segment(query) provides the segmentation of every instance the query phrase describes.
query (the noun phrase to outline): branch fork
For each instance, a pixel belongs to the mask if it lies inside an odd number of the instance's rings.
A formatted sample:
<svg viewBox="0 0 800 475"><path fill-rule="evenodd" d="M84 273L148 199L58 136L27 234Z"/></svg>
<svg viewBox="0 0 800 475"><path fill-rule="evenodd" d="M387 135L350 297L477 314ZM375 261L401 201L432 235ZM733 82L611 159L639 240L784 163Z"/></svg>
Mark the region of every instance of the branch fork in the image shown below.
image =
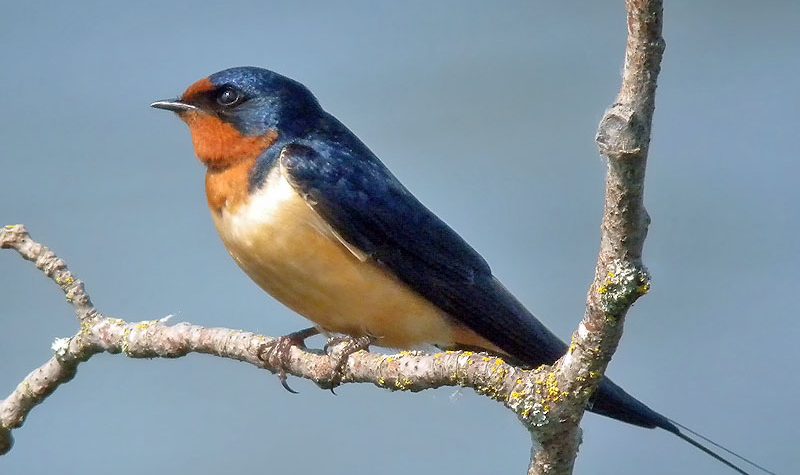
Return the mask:
<svg viewBox="0 0 800 475"><path fill-rule="evenodd" d="M600 246L594 280L590 285L584 317L574 334L568 352L553 365L530 369L517 368L492 355L463 351L428 354L413 352L386 355L360 351L349 356L340 383L369 383L384 389L415 392L445 386L467 387L501 403L514 412L530 432L533 443L529 475L570 475L581 439L580 422L589 399L602 376L621 338L624 317L633 303L650 289L650 277L640 259L649 221L643 202L644 180L656 86L664 44L661 34L662 0L627 0L628 36L622 86L617 99L601 120L596 140L600 152L608 161L604 210ZM79 365L100 352L125 355L132 358L178 358L190 353L201 353L246 362L274 373L281 372L310 380L322 387L331 388L340 348L334 345L332 355L292 346L285 362L262 360L259 350L273 338L242 331L220 328L208 328L186 323L168 325L167 319L130 322L104 315L94 307L83 283L70 272L65 262L46 247L32 239L22 224L0 228L0 248L15 250L59 286L78 319L79 329L74 336L53 341L53 356L23 379L7 398L0 400L0 456L11 450L13 444L12 431L22 425L32 409L76 375Z"/></svg>

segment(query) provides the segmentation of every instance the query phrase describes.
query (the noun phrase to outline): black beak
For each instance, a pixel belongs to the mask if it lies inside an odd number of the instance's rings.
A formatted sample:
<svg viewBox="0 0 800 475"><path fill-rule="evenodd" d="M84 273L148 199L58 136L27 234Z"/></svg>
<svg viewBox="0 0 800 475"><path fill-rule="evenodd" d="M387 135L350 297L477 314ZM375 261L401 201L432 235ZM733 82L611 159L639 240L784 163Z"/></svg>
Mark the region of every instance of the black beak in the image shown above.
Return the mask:
<svg viewBox="0 0 800 475"><path fill-rule="evenodd" d="M197 109L198 108L190 104L184 103L177 99L171 99L167 100L162 100L154 102L149 106L154 108L167 110L175 112L180 114L181 113Z"/></svg>

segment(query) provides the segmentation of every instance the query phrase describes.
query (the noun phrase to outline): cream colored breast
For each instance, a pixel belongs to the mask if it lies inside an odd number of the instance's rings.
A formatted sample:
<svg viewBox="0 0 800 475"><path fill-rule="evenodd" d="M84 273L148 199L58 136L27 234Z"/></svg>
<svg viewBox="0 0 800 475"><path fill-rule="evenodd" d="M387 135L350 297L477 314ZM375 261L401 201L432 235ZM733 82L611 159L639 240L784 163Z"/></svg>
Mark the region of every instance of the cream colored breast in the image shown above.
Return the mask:
<svg viewBox="0 0 800 475"><path fill-rule="evenodd" d="M331 228L304 200L276 168L270 174L264 185L231 214L225 208L219 213L213 213L216 226L226 247L238 264L257 284L284 304L311 320L326 331L354 335L370 335L379 337L381 346L409 348L425 344L449 345L463 338L464 330L453 326L452 321L439 309L413 291L354 247L342 242ZM471 340L462 344L477 344Z"/></svg>

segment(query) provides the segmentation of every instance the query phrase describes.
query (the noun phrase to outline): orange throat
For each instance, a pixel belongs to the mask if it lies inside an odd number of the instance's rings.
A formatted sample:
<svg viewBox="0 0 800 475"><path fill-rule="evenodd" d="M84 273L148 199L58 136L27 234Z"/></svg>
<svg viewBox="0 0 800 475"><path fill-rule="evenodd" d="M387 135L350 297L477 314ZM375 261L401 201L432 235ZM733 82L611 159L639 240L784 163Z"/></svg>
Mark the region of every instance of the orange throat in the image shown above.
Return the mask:
<svg viewBox="0 0 800 475"><path fill-rule="evenodd" d="M239 160L241 162L224 169L215 169L211 168L207 170L205 183L208 206L213 213L220 214L224 209L232 213L248 200L249 192L249 183L251 173L256 164L256 157Z"/></svg>
<svg viewBox="0 0 800 475"><path fill-rule="evenodd" d="M259 156L278 140L278 133L272 130L260 136L244 136L233 126L212 115L202 112L190 112L183 117L190 130L195 151L198 158L207 168L206 181L206 191L209 208L216 213L220 213L224 209L233 210L246 201L249 193L249 179Z"/></svg>
<svg viewBox="0 0 800 475"><path fill-rule="evenodd" d="M195 151L198 158L209 168L218 169L226 168L244 160L257 157L278 140L278 133L272 130L265 134L256 136L247 136L242 134L232 125L213 115L203 112L189 112L183 118L190 130Z"/></svg>

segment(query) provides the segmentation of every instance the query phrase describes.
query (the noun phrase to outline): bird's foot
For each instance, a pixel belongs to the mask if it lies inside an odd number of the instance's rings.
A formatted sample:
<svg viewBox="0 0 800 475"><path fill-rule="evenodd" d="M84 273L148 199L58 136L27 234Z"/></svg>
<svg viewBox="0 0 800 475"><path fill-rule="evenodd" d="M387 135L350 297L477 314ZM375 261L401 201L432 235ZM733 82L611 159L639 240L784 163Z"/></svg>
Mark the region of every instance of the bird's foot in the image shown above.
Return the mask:
<svg viewBox="0 0 800 475"><path fill-rule="evenodd" d="M376 337L369 335L355 337L349 336L338 336L332 337L325 343L324 350L327 353L330 348L339 344L344 343L343 349L339 352L330 382L331 386L329 389L334 394L336 394L334 390L341 383L349 356L359 351L368 349L370 345L374 343L377 339Z"/></svg>
<svg viewBox="0 0 800 475"><path fill-rule="evenodd" d="M278 374L282 386L288 391L294 394L299 393L288 386L285 367L288 363L289 353L293 346L305 348L305 340L320 333L317 327L310 327L275 339L267 343L261 345L258 350L258 358L265 363L270 363L279 367Z"/></svg>

